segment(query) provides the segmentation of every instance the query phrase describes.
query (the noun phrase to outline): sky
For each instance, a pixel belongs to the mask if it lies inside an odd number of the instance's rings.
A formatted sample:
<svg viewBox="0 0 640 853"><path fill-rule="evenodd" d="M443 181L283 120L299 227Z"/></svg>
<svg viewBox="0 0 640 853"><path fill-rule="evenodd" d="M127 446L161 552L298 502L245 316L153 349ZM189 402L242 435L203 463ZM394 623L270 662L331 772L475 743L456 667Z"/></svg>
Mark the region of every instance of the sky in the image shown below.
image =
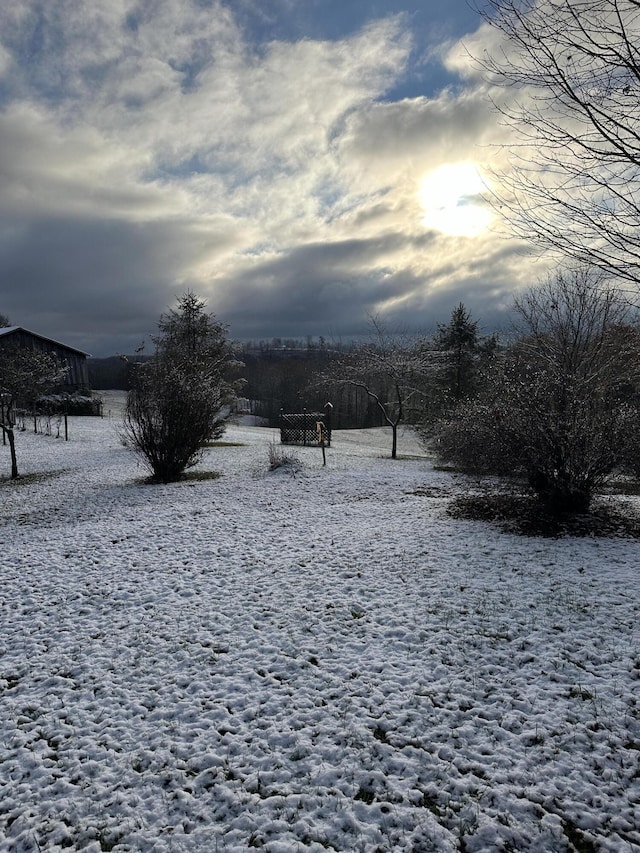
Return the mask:
<svg viewBox="0 0 640 853"><path fill-rule="evenodd" d="M486 200L506 141L485 80L468 55L488 45L492 34L465 0L152 0L23 0L0 5L0 312L17 324L99 356L131 352L154 333L159 316L188 291L196 292L236 340L318 336L345 341L365 333L371 316L381 317L390 328L430 334L461 300L487 332L502 326L515 289L534 284L539 276L523 245L509 236Z"/></svg>

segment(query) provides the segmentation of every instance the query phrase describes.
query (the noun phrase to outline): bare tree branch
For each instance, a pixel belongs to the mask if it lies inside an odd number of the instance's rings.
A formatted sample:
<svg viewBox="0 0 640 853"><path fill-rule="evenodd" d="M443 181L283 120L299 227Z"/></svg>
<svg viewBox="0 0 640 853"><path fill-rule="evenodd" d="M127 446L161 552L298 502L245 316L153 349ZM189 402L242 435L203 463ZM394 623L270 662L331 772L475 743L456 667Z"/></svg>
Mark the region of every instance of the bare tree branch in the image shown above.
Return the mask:
<svg viewBox="0 0 640 853"><path fill-rule="evenodd" d="M480 11L488 23L503 36L503 51L477 58L493 84L518 93L493 101L521 145L509 146L510 167L497 176L500 189L495 192L494 203L517 235L571 258L581 264L601 269L636 286L640 280L640 45L640 7L636 0L489 0Z"/></svg>

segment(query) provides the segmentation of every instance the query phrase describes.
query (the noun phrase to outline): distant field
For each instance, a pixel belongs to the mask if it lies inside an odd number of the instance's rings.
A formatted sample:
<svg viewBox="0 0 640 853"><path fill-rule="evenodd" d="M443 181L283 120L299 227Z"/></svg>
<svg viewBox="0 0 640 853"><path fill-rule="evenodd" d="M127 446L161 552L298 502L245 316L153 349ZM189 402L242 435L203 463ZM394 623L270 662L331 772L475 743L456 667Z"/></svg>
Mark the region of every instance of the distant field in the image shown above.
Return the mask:
<svg viewBox="0 0 640 853"><path fill-rule="evenodd" d="M126 399L126 392L119 390L105 390L96 392L97 396L101 397L103 401L103 412L105 417L120 418L124 410Z"/></svg>

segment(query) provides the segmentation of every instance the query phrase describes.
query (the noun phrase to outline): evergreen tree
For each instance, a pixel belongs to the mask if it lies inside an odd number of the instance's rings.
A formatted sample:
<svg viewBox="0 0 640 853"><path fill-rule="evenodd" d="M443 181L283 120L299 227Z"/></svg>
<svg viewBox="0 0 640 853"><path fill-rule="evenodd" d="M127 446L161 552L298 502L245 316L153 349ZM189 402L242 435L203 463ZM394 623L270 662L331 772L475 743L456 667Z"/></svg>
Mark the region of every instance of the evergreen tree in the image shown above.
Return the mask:
<svg viewBox="0 0 640 853"><path fill-rule="evenodd" d="M473 320L470 313L461 302L452 312L449 324L439 324L435 342L436 348L446 353L445 374L447 389L456 402L471 392L474 378L476 361L475 357L480 347L478 328L478 322Z"/></svg>
<svg viewBox="0 0 640 853"><path fill-rule="evenodd" d="M205 312L205 303L193 293L188 293L179 300L177 308L161 316L158 326L159 334L153 338L156 350L153 360L135 365L125 411L124 436L127 445L141 455L155 478L163 483L179 479L186 469L200 461L205 443L222 435L238 385L232 378L234 368L238 367L233 346L227 339L227 329L212 315Z"/></svg>

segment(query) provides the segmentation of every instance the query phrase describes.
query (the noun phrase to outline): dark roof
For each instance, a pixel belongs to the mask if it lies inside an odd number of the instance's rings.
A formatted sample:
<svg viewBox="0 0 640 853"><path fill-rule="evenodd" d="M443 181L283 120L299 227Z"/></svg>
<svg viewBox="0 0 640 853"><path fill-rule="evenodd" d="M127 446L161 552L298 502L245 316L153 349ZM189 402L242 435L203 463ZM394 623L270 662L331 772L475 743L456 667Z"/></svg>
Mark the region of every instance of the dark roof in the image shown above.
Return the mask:
<svg viewBox="0 0 640 853"><path fill-rule="evenodd" d="M8 335L17 332L22 332L33 337L73 352L80 355L89 356L87 352L39 334L20 326L9 326L7 327L0 327L0 337Z"/></svg>

